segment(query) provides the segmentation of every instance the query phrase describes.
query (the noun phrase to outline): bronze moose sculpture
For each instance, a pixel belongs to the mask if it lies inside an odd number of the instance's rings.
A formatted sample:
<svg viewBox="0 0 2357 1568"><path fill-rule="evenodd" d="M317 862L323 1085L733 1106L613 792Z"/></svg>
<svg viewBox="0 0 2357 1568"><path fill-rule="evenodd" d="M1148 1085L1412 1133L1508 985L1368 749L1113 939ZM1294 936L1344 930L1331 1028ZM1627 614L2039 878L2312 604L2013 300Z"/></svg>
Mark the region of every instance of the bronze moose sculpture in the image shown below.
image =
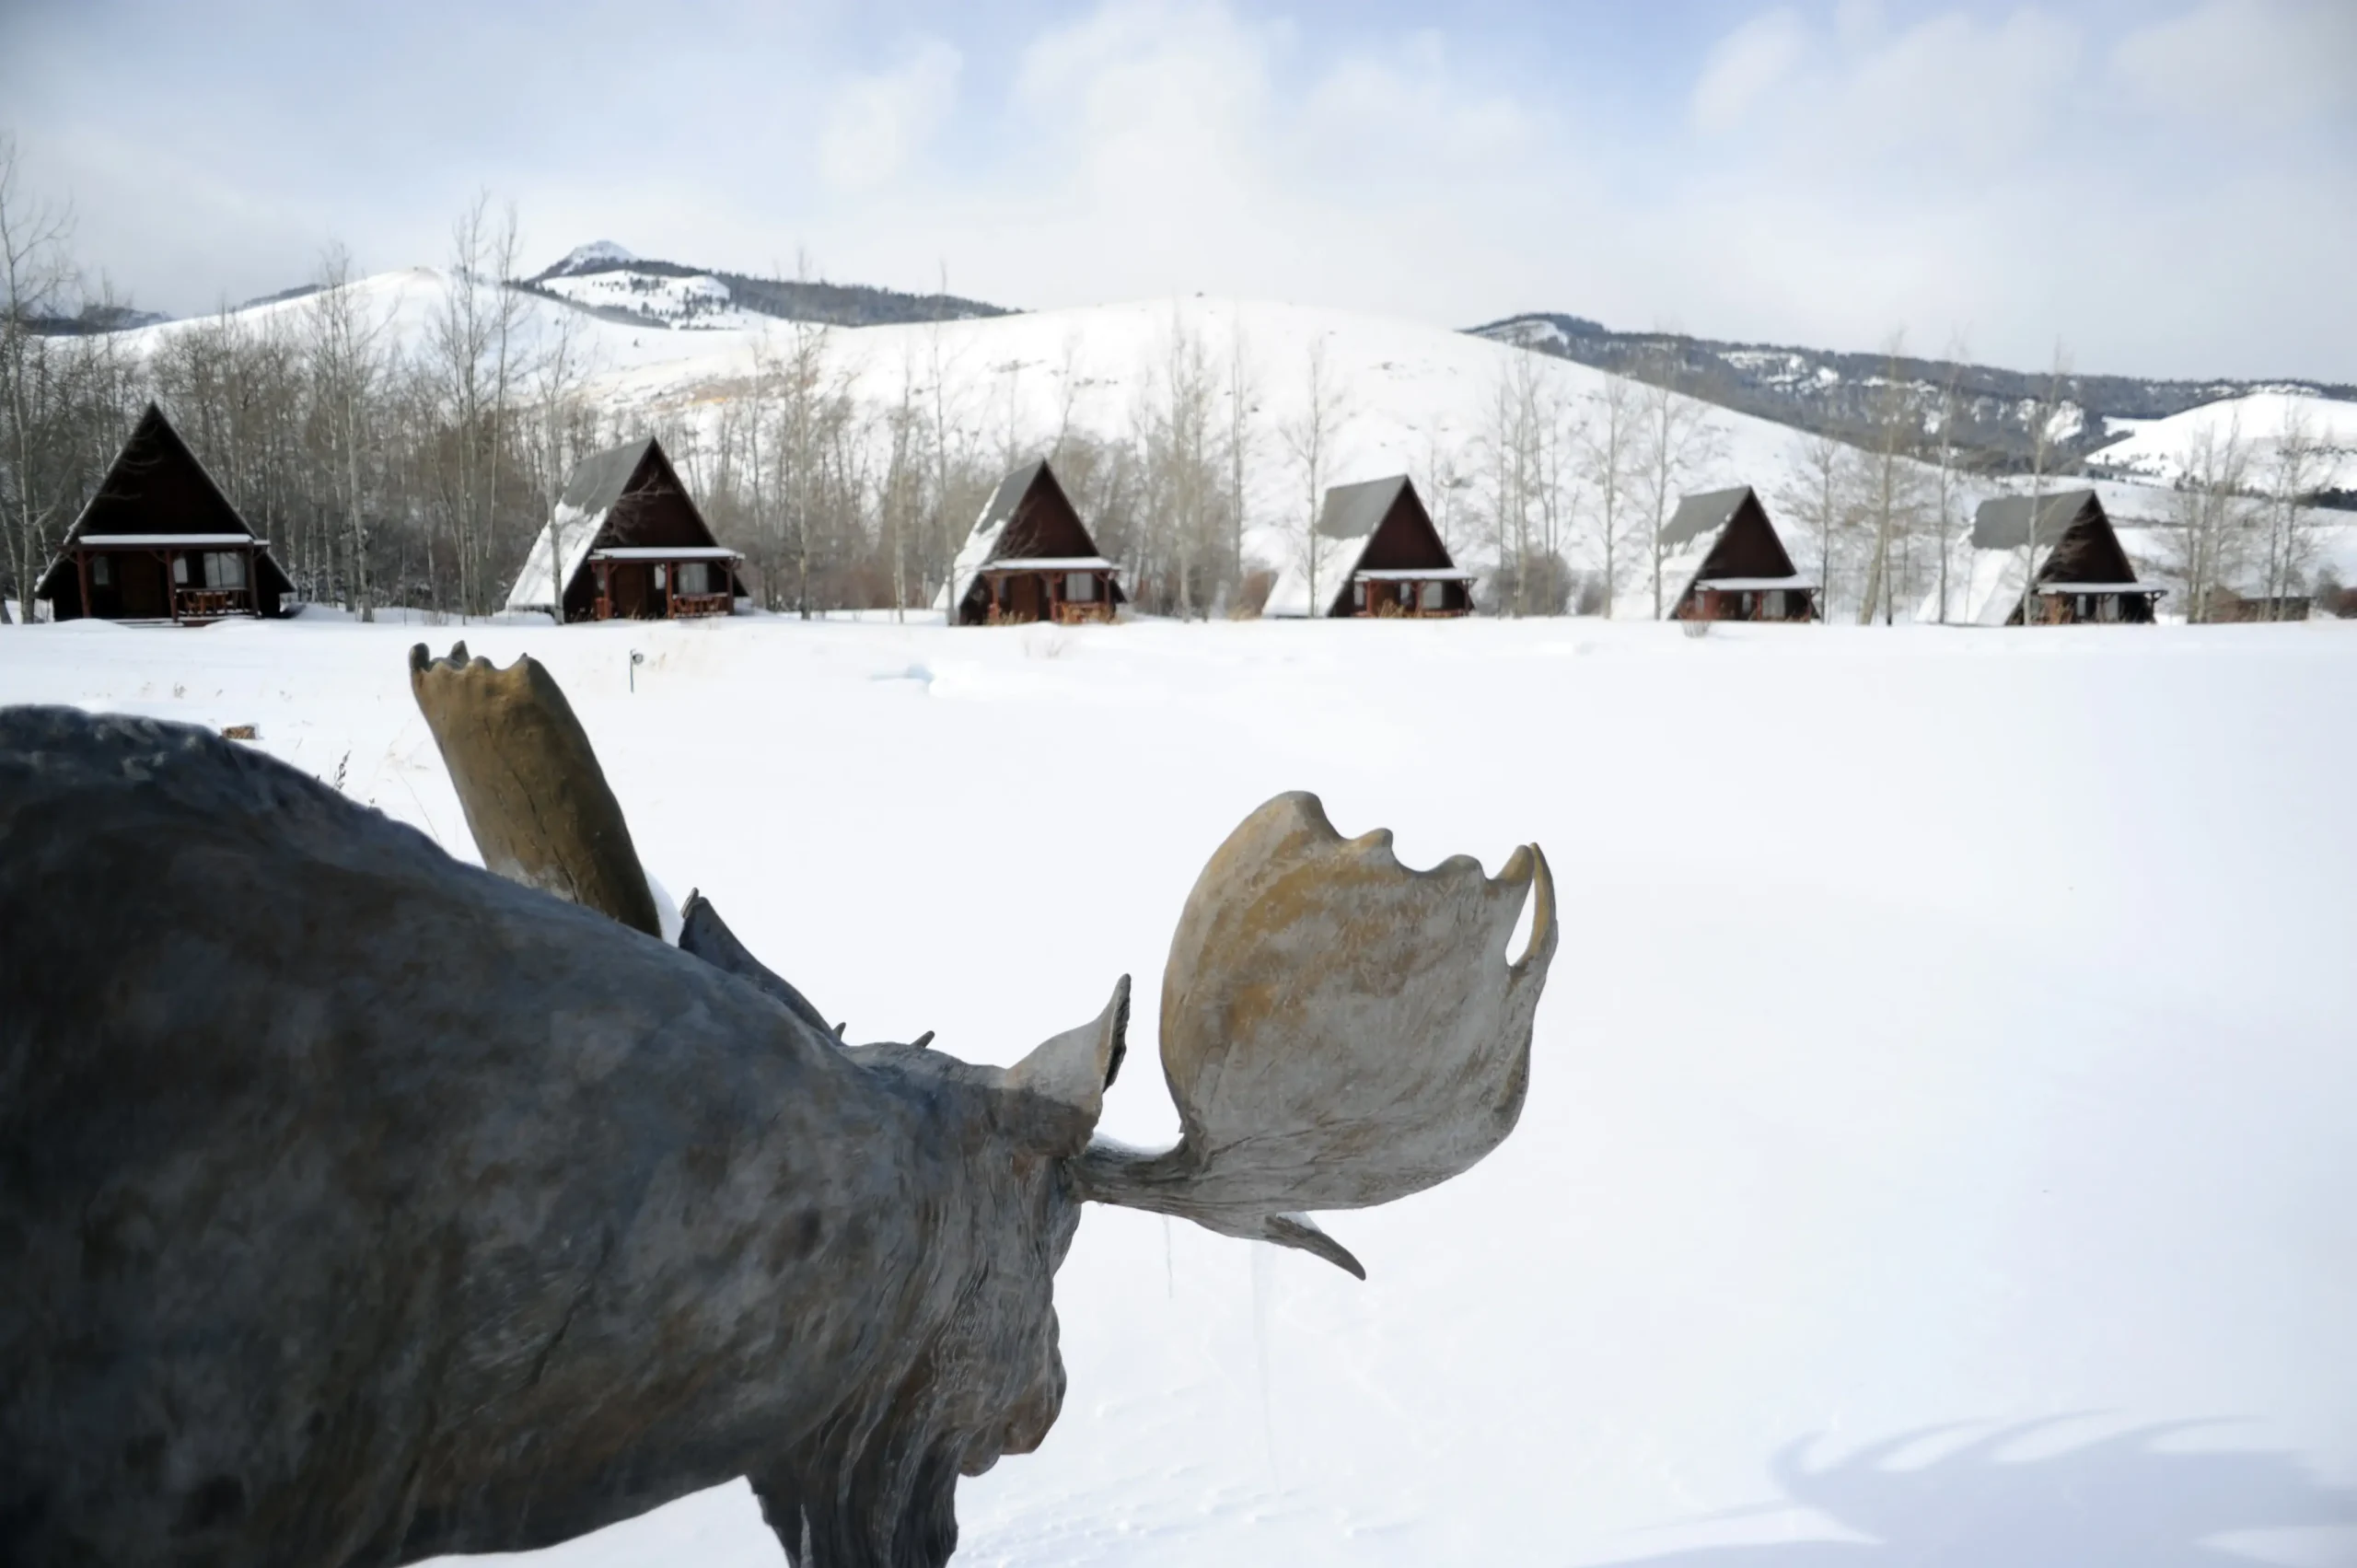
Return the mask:
<svg viewBox="0 0 2357 1568"><path fill-rule="evenodd" d="M1467 856L1411 873L1380 832L1344 842L1309 795L1281 796L1252 814L1213 855L1182 911L1164 980L1159 1045L1183 1136L1160 1154L1114 1147L1092 1132L1125 1046L1127 979L1097 1016L1004 1069L968 1064L920 1042L846 1047L803 994L757 962L700 897L667 945L621 814L561 691L532 660L497 670L459 649L445 662L414 651L411 672L488 872L283 763L192 727L49 707L0 711L0 1562L326 1568L546 1546L743 1474L795 1568L943 1564L956 1546L955 1482L1042 1441L1064 1391L1051 1288L1086 1200L1146 1208L1361 1268L1303 1212L1381 1204L1465 1170L1511 1132L1524 1097L1533 1017L1557 935L1545 860L1527 846L1492 880ZM1533 903L1528 949L1510 962L1506 946L1526 899Z"/></svg>

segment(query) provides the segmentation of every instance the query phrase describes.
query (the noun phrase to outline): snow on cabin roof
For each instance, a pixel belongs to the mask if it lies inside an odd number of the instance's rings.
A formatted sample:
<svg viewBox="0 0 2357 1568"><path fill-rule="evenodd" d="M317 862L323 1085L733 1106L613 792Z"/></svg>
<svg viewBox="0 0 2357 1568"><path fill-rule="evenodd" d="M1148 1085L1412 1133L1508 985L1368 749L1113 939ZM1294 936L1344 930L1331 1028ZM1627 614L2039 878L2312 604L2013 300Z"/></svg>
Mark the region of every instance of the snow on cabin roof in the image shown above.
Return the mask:
<svg viewBox="0 0 2357 1568"><path fill-rule="evenodd" d="M742 552L726 547L676 546L656 546L652 547L615 547L591 551L587 558L594 561L647 562L738 561L742 559Z"/></svg>
<svg viewBox="0 0 2357 1568"><path fill-rule="evenodd" d="M1337 540L1364 540L1373 536L1411 479L1404 473L1329 488L1325 495L1316 530L1323 538Z"/></svg>
<svg viewBox="0 0 2357 1568"><path fill-rule="evenodd" d="M1698 577L1690 585L1692 588L1721 592L1762 591L1814 589L1818 586L1814 580L1795 573L1786 576L1751 576Z"/></svg>
<svg viewBox="0 0 2357 1568"><path fill-rule="evenodd" d="M1004 573L1034 571L1117 570L1116 563L1101 556L1073 556L1069 557L1015 557L987 563L980 569L988 573Z"/></svg>
<svg viewBox="0 0 2357 1568"><path fill-rule="evenodd" d="M1352 575L1353 581L1397 582L1446 581L1473 581L1477 575L1469 570L1453 567L1445 567L1364 569L1354 571Z"/></svg>
<svg viewBox="0 0 2357 1568"><path fill-rule="evenodd" d="M586 457L575 465L551 518L535 540L508 596L506 608L512 611L544 610L559 614L556 598L580 570L610 512L654 442L648 436L622 443Z"/></svg>
<svg viewBox="0 0 2357 1568"><path fill-rule="evenodd" d="M73 542L77 546L98 548L213 548L235 546L266 548L268 541L246 533L167 534L83 534Z"/></svg>
<svg viewBox="0 0 2357 1568"><path fill-rule="evenodd" d="M2052 493L2040 497L2002 496L1984 501L1976 511L1970 544L1977 550L2019 550L2028 541L2033 505L2038 512L2038 542L2041 547L2054 545L2090 503L2102 511L2096 491L2083 488Z"/></svg>
<svg viewBox="0 0 2357 1568"><path fill-rule="evenodd" d="M1714 535L1730 522L1744 501L1754 494L1750 486L1747 485L1683 496L1674 513L1664 525L1659 538L1665 547L1679 545L1707 535Z"/></svg>

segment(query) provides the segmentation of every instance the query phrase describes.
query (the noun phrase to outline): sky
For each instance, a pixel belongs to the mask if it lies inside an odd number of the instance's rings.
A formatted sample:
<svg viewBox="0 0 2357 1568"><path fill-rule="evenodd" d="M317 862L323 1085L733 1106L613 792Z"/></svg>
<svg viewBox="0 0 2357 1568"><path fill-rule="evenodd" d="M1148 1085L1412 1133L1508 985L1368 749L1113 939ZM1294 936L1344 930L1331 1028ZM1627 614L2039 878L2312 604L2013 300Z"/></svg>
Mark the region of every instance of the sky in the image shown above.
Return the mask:
<svg viewBox="0 0 2357 1568"><path fill-rule="evenodd" d="M336 241L366 271L442 261L455 216L482 192L516 205L529 271L593 238L702 266L955 292L1018 308L1205 293L1341 307L1460 327L1538 309L1723 338L1872 351L1889 343L2018 366L2174 377L2357 376L2357 0L2063 0L2043 5L1630 0L1241 3L1180 0L917 4L910 0L571 0L564 4L420 0L377 8L239 0L0 0L0 132L17 138L19 203L71 203L75 258L139 306L184 315L300 284Z"/></svg>

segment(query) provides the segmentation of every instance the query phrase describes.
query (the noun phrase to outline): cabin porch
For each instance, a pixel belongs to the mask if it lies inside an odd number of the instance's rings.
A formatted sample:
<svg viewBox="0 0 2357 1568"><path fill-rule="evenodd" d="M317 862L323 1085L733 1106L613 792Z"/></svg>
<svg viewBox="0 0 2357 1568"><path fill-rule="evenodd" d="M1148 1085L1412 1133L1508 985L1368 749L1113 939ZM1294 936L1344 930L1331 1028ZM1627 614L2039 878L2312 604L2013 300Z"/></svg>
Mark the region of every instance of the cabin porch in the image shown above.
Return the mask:
<svg viewBox="0 0 2357 1568"><path fill-rule="evenodd" d="M261 618L266 611L261 600L260 561L264 543L245 535L91 535L77 538L69 547L78 599L77 617L196 624L237 617Z"/></svg>
<svg viewBox="0 0 2357 1568"><path fill-rule="evenodd" d="M593 551L587 560L598 580L593 612L596 619L685 619L734 614L734 575L743 558L738 552L721 547L672 546L668 547L618 547Z"/></svg>
<svg viewBox="0 0 2357 1568"><path fill-rule="evenodd" d="M1697 621L1803 622L1817 620L1817 586L1795 576L1767 578L1721 578L1695 583L1672 619Z"/></svg>
<svg viewBox="0 0 2357 1568"><path fill-rule="evenodd" d="M1345 615L1378 618L1457 618L1471 612L1470 572L1452 567L1364 569L1353 574Z"/></svg>
<svg viewBox="0 0 2357 1568"><path fill-rule="evenodd" d="M986 623L995 625L1049 621L1060 624L1110 622L1115 619L1116 596L1113 563L1099 557L1021 560L986 567L980 573L985 586Z"/></svg>
<svg viewBox="0 0 2357 1568"><path fill-rule="evenodd" d="M2032 591L2036 608L2032 617L2038 624L2149 623L2154 619L2154 602L2165 589L2134 583L2041 583ZM2015 623L2026 618L2017 610Z"/></svg>

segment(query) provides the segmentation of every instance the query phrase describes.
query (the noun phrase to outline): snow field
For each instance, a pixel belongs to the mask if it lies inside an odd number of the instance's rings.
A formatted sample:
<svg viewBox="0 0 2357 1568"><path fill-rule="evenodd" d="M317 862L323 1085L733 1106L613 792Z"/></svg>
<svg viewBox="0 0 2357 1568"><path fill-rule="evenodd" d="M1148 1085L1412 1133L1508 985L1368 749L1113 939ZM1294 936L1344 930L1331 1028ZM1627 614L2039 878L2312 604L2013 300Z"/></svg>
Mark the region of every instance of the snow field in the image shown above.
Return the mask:
<svg viewBox="0 0 2357 1568"><path fill-rule="evenodd" d="M1159 971L1172 921L1205 857L1246 811L1283 788L1316 789L1345 833L1390 826L1410 865L1538 841L1555 867L1563 925L1520 1129L1473 1172L1400 1205L1326 1218L1371 1278L1129 1211L1092 1210L1057 1283L1070 1395L1046 1446L961 1487L962 1562L1040 1564L1548 1562L1712 1568L2357 1562L2357 1059L2351 689L2357 625L1964 630L1719 626L1708 635L1591 621L1210 624L949 631L925 622L368 626L310 615L192 632L79 623L0 630L0 702L54 701L261 729L261 747L472 854L454 796L405 680L411 642L548 663L595 739L650 871L676 896L701 886L753 949L862 1040L939 1030L944 1050L1001 1063L1095 1011L1119 972L1138 977L1132 1064L1109 1097L1106 1132L1146 1144L1176 1131L1153 1056ZM782 1562L740 1484L531 1559L542 1568Z"/></svg>

